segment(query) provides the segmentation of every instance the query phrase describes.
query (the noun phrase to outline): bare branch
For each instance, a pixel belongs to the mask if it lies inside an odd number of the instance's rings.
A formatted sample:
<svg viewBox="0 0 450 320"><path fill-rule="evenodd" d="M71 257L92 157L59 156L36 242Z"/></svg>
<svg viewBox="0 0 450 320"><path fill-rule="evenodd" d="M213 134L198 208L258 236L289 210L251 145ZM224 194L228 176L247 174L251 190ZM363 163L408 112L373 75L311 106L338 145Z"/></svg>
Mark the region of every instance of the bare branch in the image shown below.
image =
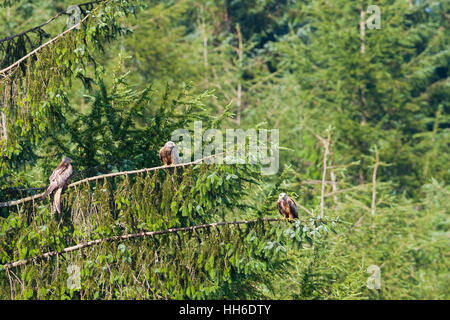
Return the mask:
<svg viewBox="0 0 450 320"><path fill-rule="evenodd" d="M204 72L205 82L207 86L209 85L208 74L208 39L206 27L205 19L203 16L202 21L202 28L203 46L203 50L204 68ZM202 5L202 12L203 10L204 9Z"/></svg>
<svg viewBox="0 0 450 320"><path fill-rule="evenodd" d="M323 166L322 180L321 193L321 212L320 214L321 218L324 218L324 201L326 180L327 164L327 158L330 152L329 151L329 147L331 138L329 132L327 139L325 139L317 134L311 129L308 127L304 127L313 134L316 138L320 140L324 147Z"/></svg>
<svg viewBox="0 0 450 320"><path fill-rule="evenodd" d="M6 116L4 112L2 110L0 113L1 118L0 121L0 125L2 137L2 141L3 139L6 143L8 139L7 133L7 129Z"/></svg>
<svg viewBox="0 0 450 320"><path fill-rule="evenodd" d="M373 173L372 182L372 195L371 214L373 215L375 214L376 206L376 177L378 168L380 163L379 162L379 153L377 149L375 149L375 161Z"/></svg>
<svg viewBox="0 0 450 320"><path fill-rule="evenodd" d="M297 206L302 209L302 210L306 212L310 215L314 217L314 214L308 209L300 204L297 203Z"/></svg>
<svg viewBox="0 0 450 320"><path fill-rule="evenodd" d="M300 182L301 185L310 185L321 184L322 182L322 180L316 180L312 179L314 180L309 180ZM329 184L333 184L333 181L329 180L325 180L327 181L324 181L324 183Z"/></svg>
<svg viewBox="0 0 450 320"><path fill-rule="evenodd" d="M357 189L362 189L366 187L370 186L370 184L361 184L356 186L344 189L334 191L334 192L329 193L325 194L325 197L328 197L333 196L337 194L343 193Z"/></svg>
<svg viewBox="0 0 450 320"><path fill-rule="evenodd" d="M145 172L149 172L168 168L188 166L191 165L198 164L209 158L211 158L223 155L225 153L220 153L213 155L209 156L187 163L182 163L174 165L166 165L150 168L146 168L137 170L118 172L101 175L91 177L81 180L75 182L68 185L68 187L73 187L81 184L85 182L93 181L105 178L118 176L135 174ZM34 200L41 198L44 193L40 193L35 195L24 198L17 200L9 201L0 203L0 208L14 206L26 202Z"/></svg>

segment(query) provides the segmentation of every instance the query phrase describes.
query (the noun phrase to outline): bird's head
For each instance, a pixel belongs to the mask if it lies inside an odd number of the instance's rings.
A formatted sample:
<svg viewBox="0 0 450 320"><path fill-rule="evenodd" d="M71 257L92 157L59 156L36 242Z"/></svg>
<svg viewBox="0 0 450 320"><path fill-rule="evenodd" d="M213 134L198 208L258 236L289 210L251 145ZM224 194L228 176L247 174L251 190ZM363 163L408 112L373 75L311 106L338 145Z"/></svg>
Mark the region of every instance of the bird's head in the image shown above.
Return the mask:
<svg viewBox="0 0 450 320"><path fill-rule="evenodd" d="M67 164L68 164L72 163L72 159L66 156L64 157L63 158L63 162Z"/></svg>
<svg viewBox="0 0 450 320"><path fill-rule="evenodd" d="M168 141L165 145L165 147L167 147L171 149L175 148L175 146L176 146L174 142L170 141Z"/></svg>
<svg viewBox="0 0 450 320"><path fill-rule="evenodd" d="M280 193L278 199L281 200L286 200L287 196L286 193Z"/></svg>

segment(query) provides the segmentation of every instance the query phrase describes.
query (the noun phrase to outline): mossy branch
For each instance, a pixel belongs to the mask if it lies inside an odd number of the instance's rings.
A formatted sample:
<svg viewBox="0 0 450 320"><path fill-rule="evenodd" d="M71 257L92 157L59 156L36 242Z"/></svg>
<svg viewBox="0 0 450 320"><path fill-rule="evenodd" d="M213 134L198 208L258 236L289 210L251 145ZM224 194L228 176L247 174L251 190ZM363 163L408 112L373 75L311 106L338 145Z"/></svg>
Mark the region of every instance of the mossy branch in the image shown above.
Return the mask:
<svg viewBox="0 0 450 320"><path fill-rule="evenodd" d="M106 178L124 175L128 175L159 170L168 168L181 167L198 164L207 159L223 155L223 152L218 154L209 156L190 162L186 163L182 163L174 165L168 165L170 166L165 165L156 167L127 171L110 173L91 177L77 181L68 185L68 188L76 186L81 184L85 182L93 181L101 179ZM24 198L17 200L13 200L5 202L0 203L0 208L5 207L9 207L21 204L26 202L40 199L44 193L40 193L35 195Z"/></svg>
<svg viewBox="0 0 450 320"><path fill-rule="evenodd" d="M60 251L50 251L38 256L20 260L10 263L5 264L1 267L6 270L27 264L35 260L47 258L61 254L71 252L106 242L117 241L143 237L152 237L156 235L166 234L180 232L186 232L219 226L230 225L253 224L259 222L289 221L284 218L262 218L260 219L236 221L225 221L219 222L186 227L174 228L163 230L148 232L142 232L129 234L125 234L81 243L70 247L65 248Z"/></svg>

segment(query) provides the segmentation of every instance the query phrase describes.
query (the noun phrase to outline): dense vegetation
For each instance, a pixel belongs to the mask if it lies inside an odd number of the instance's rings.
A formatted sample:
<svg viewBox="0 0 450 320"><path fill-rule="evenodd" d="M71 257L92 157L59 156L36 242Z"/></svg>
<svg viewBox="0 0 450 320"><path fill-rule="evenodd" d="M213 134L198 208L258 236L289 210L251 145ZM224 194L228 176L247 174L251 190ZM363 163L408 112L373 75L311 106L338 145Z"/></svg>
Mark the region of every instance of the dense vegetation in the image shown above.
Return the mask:
<svg viewBox="0 0 450 320"><path fill-rule="evenodd" d="M277 299L450 299L449 247L450 113L448 72L450 59L449 8L448 1L361 1L189 0L167 1L115 0L82 1L74 0L0 1L0 86L0 203L39 194L63 155L72 157L75 170L72 182L94 177L69 187L63 194L63 213L53 213L49 199L0 206L0 299L179 299L273 298ZM158 152L176 128L194 131L194 121L201 121L203 133L209 128L279 129L280 170L274 175L262 175L259 164L191 164L171 170L161 169L123 175L119 172L161 166ZM237 225L228 224L122 240L110 240L46 258L31 259L49 252L117 236L210 224L223 221L247 221ZM293 223L280 220L276 203L279 192L286 192L299 203L300 219ZM368 266L380 267L381 289L367 288ZM68 24L67 7L80 2L80 29ZM376 4L380 10L380 28L371 28L367 7ZM79 286L68 285L75 265L81 273Z"/></svg>

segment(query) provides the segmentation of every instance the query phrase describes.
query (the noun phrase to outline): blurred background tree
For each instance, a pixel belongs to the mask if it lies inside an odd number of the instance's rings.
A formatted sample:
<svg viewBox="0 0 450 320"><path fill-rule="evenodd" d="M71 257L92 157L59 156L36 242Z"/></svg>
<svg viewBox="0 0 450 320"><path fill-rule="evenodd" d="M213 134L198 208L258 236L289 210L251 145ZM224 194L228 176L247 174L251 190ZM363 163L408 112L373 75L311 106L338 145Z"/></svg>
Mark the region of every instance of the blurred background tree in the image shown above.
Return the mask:
<svg viewBox="0 0 450 320"><path fill-rule="evenodd" d="M1 159L0 202L36 193L22 189L43 186L62 155L74 158L79 178L114 171L127 170L158 165L157 149L165 143L174 128L188 126L195 118L207 122L224 114L229 103L234 117L223 119L219 128L276 128L280 130L280 168L290 174L263 177L256 188L249 188L244 200L251 208L235 208L228 213L234 218L276 213L276 193L283 191L293 195L300 204L316 216L325 205L325 216L341 217L349 223L338 235L325 239L312 250L286 246L287 254L296 268L294 273L274 280L274 291L259 291L272 298L448 298L448 221L449 143L449 4L445 1L377 1L381 16L381 28L370 29L365 22L371 15L368 1L275 1L181 0L139 2L139 8L117 18L118 24L129 31L101 41L103 50L88 42L89 57L83 53L54 53L65 62L80 58L86 65L79 78L76 72L62 75L72 79L69 86L58 86L59 99L46 97L36 127L24 136L17 135L18 142ZM69 6L83 1L22 0L0 9L0 38L11 36L42 23ZM376 294L365 287L366 269L369 264L378 264L387 278L385 287ZM43 27L50 38L67 28L66 15ZM317 136L327 138L331 138L328 155ZM197 110L186 111L190 105L179 101L196 101ZM376 215L371 214L371 205L376 205ZM100 23L93 32L103 29ZM11 131L23 130L16 126Z"/></svg>

